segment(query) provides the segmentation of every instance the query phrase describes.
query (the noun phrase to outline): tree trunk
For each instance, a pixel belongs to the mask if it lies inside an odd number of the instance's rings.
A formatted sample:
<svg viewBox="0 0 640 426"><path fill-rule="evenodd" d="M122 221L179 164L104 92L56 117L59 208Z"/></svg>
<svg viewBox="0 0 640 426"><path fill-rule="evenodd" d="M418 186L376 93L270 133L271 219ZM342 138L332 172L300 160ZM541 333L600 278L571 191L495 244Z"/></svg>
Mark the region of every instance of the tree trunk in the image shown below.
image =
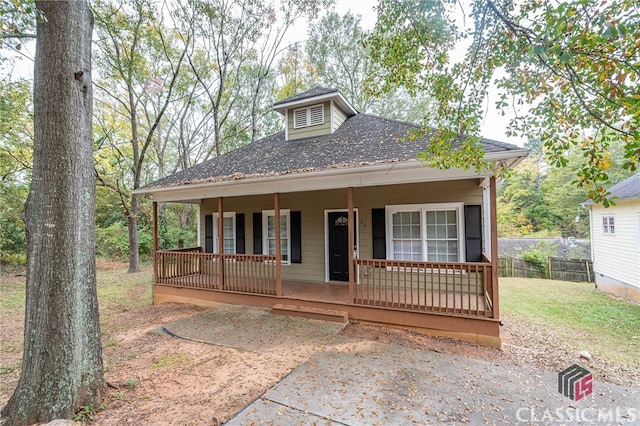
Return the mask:
<svg viewBox="0 0 640 426"><path fill-rule="evenodd" d="M131 205L129 211L128 221L129 241L129 250L130 252L128 273L135 273L140 272L140 260L138 238L138 229L137 216L139 209L139 195L135 194L132 194L131 199Z"/></svg>
<svg viewBox="0 0 640 426"><path fill-rule="evenodd" d="M106 391L103 373L95 269L95 185L92 150L92 116L91 45L93 18L86 1L36 1L36 7L44 13L45 19L37 23L37 39L34 78L34 150L32 183L25 209L28 253L24 347L21 375L16 389L2 412L2 420L11 425L30 424L60 418L72 418L79 407L90 405L97 407Z"/></svg>

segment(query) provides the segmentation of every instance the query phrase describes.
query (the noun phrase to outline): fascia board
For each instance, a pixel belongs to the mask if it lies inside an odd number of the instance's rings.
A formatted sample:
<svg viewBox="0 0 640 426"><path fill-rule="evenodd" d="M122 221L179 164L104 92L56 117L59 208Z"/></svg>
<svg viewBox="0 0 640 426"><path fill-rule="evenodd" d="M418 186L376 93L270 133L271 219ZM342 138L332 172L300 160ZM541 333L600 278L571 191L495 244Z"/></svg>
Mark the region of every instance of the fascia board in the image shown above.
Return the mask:
<svg viewBox="0 0 640 426"><path fill-rule="evenodd" d="M174 187L138 190L137 193L153 196L154 201L170 201L195 200L207 198L254 195L264 194L298 192L355 187L360 187L396 184L476 178L481 177L473 170L452 169L444 170L430 168L422 165L418 160L410 164L402 163L388 164L364 167L342 171L333 170L275 177L249 179L233 181L215 182Z"/></svg>
<svg viewBox="0 0 640 426"><path fill-rule="evenodd" d="M285 110L294 107L302 107L318 102L337 97L340 101L342 107L347 110L346 112L350 115L356 115L357 111L353 107L340 92L333 92L322 95L320 95L302 99L281 104L276 104L273 109L283 114L287 111Z"/></svg>
<svg viewBox="0 0 640 426"><path fill-rule="evenodd" d="M453 168L444 170L428 167L418 160L411 160L400 163L388 163L344 169L332 169L283 175L242 179L231 181L209 182L159 188L140 189L133 192L142 195L152 195L155 201L171 201L192 202L205 198L214 198L220 196L239 196L317 190L384 185L489 177L489 173ZM504 155L508 153L492 153L485 158L491 161L509 161L509 166L525 157L528 150L515 151L522 156Z"/></svg>

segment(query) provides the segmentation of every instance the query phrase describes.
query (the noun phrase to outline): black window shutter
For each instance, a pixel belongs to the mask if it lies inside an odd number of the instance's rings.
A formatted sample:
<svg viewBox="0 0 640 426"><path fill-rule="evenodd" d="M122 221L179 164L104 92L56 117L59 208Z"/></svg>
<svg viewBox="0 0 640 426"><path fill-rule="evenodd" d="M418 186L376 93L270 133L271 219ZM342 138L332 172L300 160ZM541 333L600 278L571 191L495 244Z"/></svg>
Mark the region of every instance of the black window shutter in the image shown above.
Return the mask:
<svg viewBox="0 0 640 426"><path fill-rule="evenodd" d="M262 212L253 213L253 254L263 254L262 247Z"/></svg>
<svg viewBox="0 0 640 426"><path fill-rule="evenodd" d="M236 213L236 254L245 254L245 215L242 213Z"/></svg>
<svg viewBox="0 0 640 426"><path fill-rule="evenodd" d="M291 241L291 263L302 263L301 254L301 211L290 211Z"/></svg>
<svg viewBox="0 0 640 426"><path fill-rule="evenodd" d="M213 215L205 215L205 253L213 253L213 229L214 231L213 224Z"/></svg>
<svg viewBox="0 0 640 426"><path fill-rule="evenodd" d="M464 205L465 219L465 232L466 262L478 262L482 261L482 230L481 205Z"/></svg>
<svg viewBox="0 0 640 426"><path fill-rule="evenodd" d="M373 247L373 259L386 259L386 241L385 212L385 208L374 208L372 211L372 225Z"/></svg>

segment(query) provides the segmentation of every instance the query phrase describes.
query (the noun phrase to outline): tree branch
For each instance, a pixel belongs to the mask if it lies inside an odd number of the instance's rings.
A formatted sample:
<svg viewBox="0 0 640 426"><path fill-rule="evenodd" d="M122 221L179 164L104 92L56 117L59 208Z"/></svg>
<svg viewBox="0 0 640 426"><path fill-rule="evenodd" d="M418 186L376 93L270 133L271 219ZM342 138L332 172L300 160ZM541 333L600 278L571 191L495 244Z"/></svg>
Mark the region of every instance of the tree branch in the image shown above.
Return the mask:
<svg viewBox="0 0 640 426"><path fill-rule="evenodd" d="M0 33L0 39L12 39L16 38L19 39L23 38L36 39L36 34L28 33Z"/></svg>

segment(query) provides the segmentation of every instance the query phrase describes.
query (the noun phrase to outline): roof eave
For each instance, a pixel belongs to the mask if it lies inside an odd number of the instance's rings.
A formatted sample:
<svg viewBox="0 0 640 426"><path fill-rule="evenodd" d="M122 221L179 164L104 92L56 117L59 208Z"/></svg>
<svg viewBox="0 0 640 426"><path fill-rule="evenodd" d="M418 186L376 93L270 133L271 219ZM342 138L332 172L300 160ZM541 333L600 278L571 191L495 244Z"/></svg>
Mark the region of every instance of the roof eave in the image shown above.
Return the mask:
<svg viewBox="0 0 640 426"><path fill-rule="evenodd" d="M287 109L298 106L302 107L303 106L337 97L339 104L346 113L350 116L356 115L358 112L346 99L338 90L333 92L292 101L279 104L277 103L272 106L274 110L284 115Z"/></svg>
<svg viewBox="0 0 640 426"><path fill-rule="evenodd" d="M431 169L437 175L437 169L427 167L420 161L416 159L402 161L390 162L354 167L346 167L342 169L333 168L295 173L255 177L242 179L214 181L159 187L142 188L134 191L135 194L146 195L163 194L167 195L172 192L196 191L215 188L226 189L239 184L246 185L255 185L280 183L285 186L299 180L310 181L315 179L320 180L329 178L338 180L343 177L347 180L351 176L372 174L381 172L385 173L423 169ZM528 150L519 150L503 152L489 153L484 157L490 161L504 161L508 167L512 167L519 162L527 155ZM466 171L460 170L459 177L454 170L441 174L449 179L463 179L475 176L480 178L488 176L488 173L478 173L472 176ZM421 177L416 179L415 182L428 181ZM189 202L195 202L198 197L194 197ZM396 183L410 183L408 182L389 182L389 184ZM439 176L433 180L442 180ZM377 184L384 184L384 182L377 182ZM358 183L364 183L360 179Z"/></svg>

